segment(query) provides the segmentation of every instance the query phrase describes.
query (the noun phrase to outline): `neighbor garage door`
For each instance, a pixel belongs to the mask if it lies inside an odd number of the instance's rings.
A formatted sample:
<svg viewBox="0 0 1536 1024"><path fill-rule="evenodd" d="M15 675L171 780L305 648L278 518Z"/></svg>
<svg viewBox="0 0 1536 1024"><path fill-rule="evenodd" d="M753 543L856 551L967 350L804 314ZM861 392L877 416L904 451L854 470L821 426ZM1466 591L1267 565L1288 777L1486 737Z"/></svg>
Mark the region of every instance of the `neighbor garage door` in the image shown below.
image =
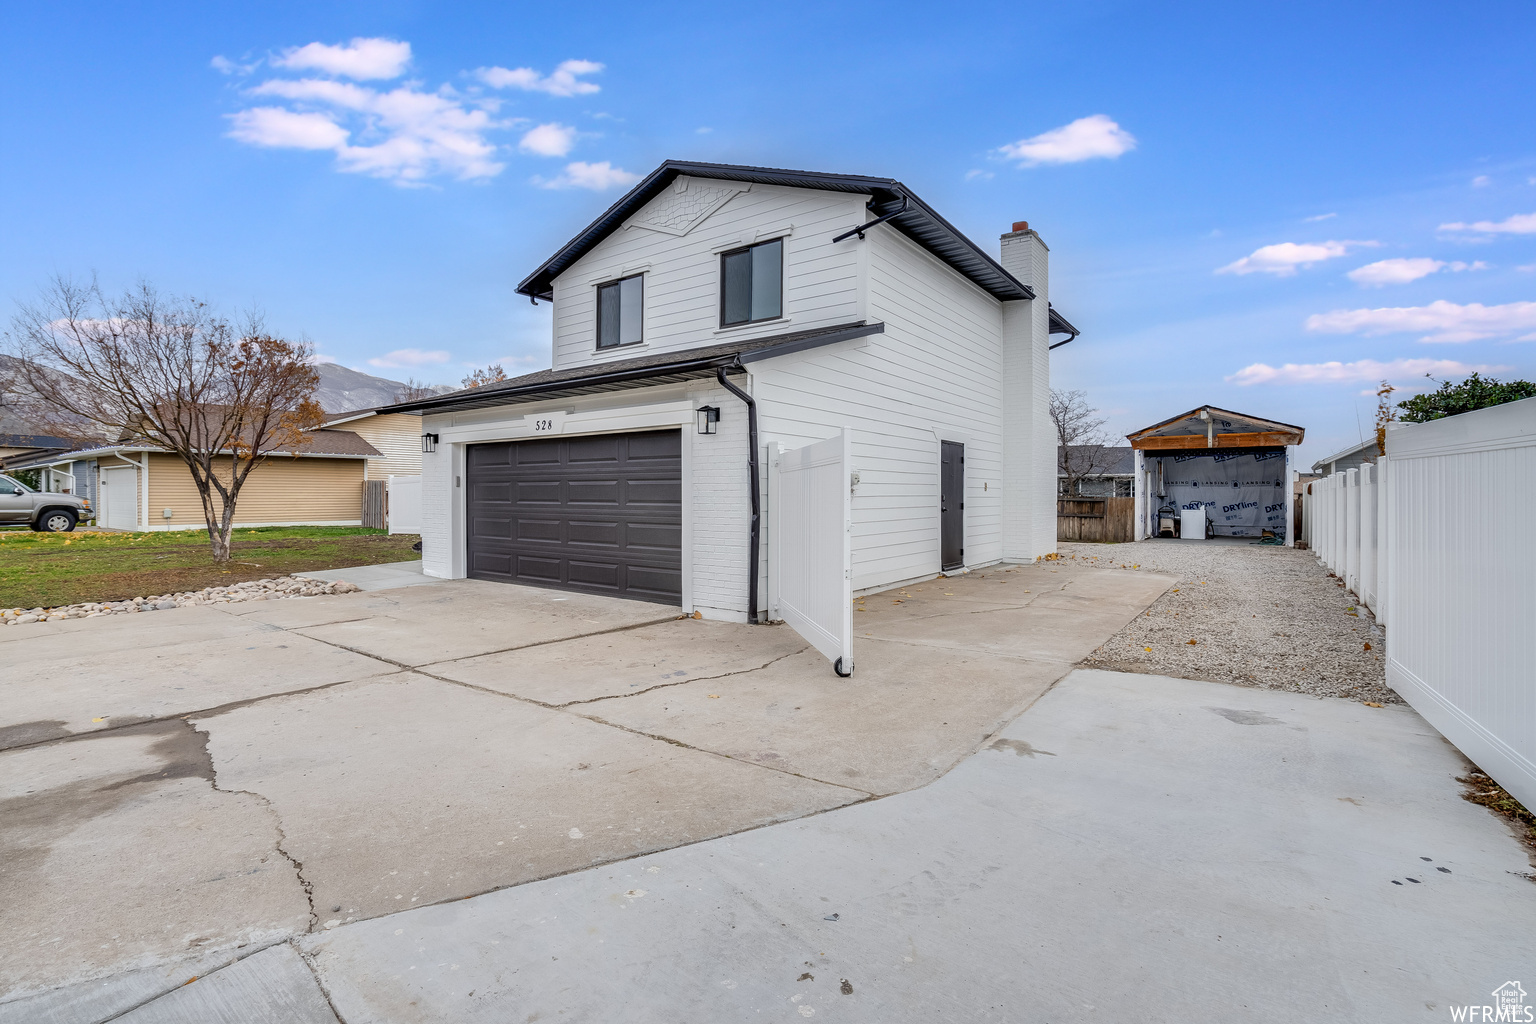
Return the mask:
<svg viewBox="0 0 1536 1024"><path fill-rule="evenodd" d="M467 453L468 574L475 578L542 585L678 604L681 598L681 434L671 431L543 439L469 446Z"/></svg>

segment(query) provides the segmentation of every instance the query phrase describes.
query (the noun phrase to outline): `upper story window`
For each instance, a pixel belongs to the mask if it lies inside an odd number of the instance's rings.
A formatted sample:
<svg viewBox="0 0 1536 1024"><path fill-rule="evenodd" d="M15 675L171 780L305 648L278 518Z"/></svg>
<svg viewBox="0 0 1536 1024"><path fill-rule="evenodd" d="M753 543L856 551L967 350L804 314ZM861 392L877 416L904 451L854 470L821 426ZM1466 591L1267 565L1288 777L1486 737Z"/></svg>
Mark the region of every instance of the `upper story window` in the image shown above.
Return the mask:
<svg viewBox="0 0 1536 1024"><path fill-rule="evenodd" d="M598 327L597 348L602 349L641 342L643 338L643 274L599 285L597 290L598 304L597 323Z"/></svg>
<svg viewBox="0 0 1536 1024"><path fill-rule="evenodd" d="M783 268L783 239L778 239L722 254L722 298L721 321L722 327L778 318L782 316Z"/></svg>

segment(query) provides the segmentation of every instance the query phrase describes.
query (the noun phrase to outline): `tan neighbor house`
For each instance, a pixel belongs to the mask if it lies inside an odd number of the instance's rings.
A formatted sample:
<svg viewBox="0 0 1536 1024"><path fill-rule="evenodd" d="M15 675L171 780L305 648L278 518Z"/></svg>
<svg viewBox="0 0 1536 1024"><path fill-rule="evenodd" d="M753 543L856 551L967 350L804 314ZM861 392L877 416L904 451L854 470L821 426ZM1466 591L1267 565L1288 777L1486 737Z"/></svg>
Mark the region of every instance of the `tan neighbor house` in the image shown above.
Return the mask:
<svg viewBox="0 0 1536 1024"><path fill-rule="evenodd" d="M345 426L345 430L355 433L379 452L378 457L368 457L365 469L368 480L387 480L389 476L419 477L422 470L422 452L421 445L422 419L418 414L380 413L379 407L332 414L323 425L325 430Z"/></svg>
<svg viewBox="0 0 1536 1024"><path fill-rule="evenodd" d="M310 433L312 441L297 453L274 453L252 471L240 492L234 522L238 526L362 525L363 487L369 461L383 457L381 451L350 430L319 429ZM90 498L97 515L97 526L111 529L156 531L206 528L202 505L190 471L177 456L147 445L110 445L18 462L12 467L52 469L67 465L80 496ZM227 468L229 457L219 459Z"/></svg>

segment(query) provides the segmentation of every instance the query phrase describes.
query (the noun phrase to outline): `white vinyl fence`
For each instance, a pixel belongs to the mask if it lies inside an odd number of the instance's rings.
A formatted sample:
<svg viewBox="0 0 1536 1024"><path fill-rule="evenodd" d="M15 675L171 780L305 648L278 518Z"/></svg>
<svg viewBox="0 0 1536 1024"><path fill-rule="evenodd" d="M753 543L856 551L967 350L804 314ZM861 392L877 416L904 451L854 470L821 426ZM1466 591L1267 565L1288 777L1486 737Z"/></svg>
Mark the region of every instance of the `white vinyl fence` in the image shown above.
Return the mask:
<svg viewBox="0 0 1536 1024"><path fill-rule="evenodd" d="M387 485L387 525L389 534L419 534L422 530L422 478L418 476L403 476L389 475Z"/></svg>
<svg viewBox="0 0 1536 1024"><path fill-rule="evenodd" d="M1394 424L1388 429L1385 457L1375 465L1332 475L1311 484L1313 550L1386 628L1387 683L1450 741L1528 807L1536 807L1536 398L1420 424Z"/></svg>

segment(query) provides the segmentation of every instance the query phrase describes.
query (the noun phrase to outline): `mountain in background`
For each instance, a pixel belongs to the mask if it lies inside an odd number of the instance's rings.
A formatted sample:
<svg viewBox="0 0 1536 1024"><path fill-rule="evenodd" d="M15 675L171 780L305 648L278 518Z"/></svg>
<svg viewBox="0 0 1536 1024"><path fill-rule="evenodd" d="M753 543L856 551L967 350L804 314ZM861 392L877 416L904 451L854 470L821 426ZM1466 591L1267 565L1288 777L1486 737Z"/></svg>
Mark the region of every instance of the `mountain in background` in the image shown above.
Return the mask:
<svg viewBox="0 0 1536 1024"><path fill-rule="evenodd" d="M333 363L326 363L315 366L320 375L320 384L314 397L327 413L334 414L376 407L394 403L406 384L402 382L374 376ZM437 385L430 388L433 393L446 393L456 389L447 385Z"/></svg>

